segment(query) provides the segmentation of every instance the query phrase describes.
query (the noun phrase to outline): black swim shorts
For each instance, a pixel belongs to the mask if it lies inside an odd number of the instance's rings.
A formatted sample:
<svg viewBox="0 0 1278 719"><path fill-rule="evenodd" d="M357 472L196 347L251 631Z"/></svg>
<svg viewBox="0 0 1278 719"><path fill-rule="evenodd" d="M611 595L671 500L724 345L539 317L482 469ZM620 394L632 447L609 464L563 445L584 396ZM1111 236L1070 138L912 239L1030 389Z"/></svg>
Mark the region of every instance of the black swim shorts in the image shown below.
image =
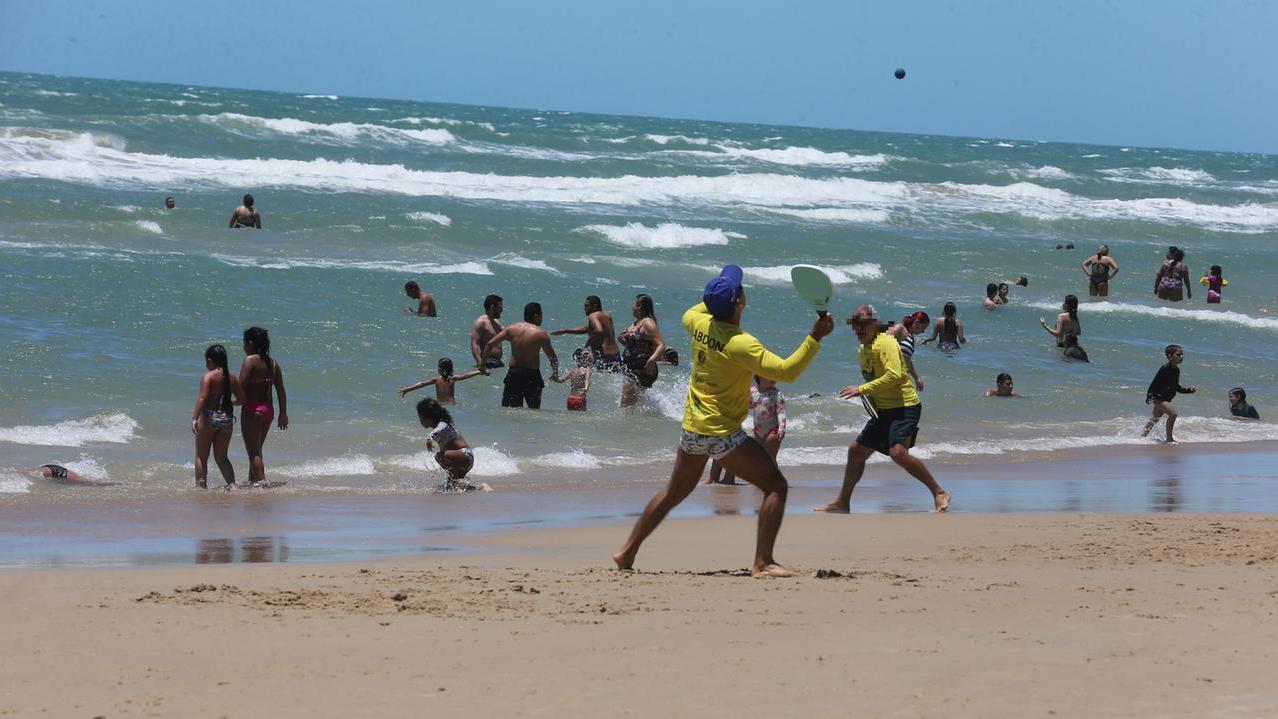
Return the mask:
<svg viewBox="0 0 1278 719"><path fill-rule="evenodd" d="M899 443L908 448L913 448L918 432L918 426L921 416L921 404L906 407L878 410L878 417L869 420L855 441L862 446L871 448L883 454L889 454L891 447Z"/></svg>
<svg viewBox="0 0 1278 719"><path fill-rule="evenodd" d="M540 409L544 382L539 370L525 367L509 367L504 380L502 400L502 407L520 407L525 405L532 409Z"/></svg>

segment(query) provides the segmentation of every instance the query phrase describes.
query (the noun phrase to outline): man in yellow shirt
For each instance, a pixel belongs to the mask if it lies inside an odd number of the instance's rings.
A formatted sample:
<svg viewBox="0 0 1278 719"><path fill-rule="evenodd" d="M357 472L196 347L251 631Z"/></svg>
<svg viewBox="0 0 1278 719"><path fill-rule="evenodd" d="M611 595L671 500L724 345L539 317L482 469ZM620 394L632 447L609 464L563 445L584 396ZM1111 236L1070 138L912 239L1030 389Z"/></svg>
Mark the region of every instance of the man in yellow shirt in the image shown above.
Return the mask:
<svg viewBox="0 0 1278 719"><path fill-rule="evenodd" d="M746 302L740 266L729 265L704 287L703 302L686 311L682 321L692 338L692 366L679 446L669 484L652 498L637 521L627 541L612 558L619 569L631 569L642 542L651 534L667 514L696 488L708 459L716 459L731 473L757 486L765 494L759 511L756 553L752 566L753 576L791 577L795 573L776 562L772 551L783 517L788 485L783 475L765 447L740 428L749 410L749 390L754 374L786 383L796 380L819 351L819 340L834 330L830 315L819 316L799 347L786 359L769 352L754 336L741 329L740 322Z"/></svg>
<svg viewBox="0 0 1278 719"><path fill-rule="evenodd" d="M841 398L868 397L877 411L877 417L872 417L849 448L843 483L837 498L815 511L841 513L850 512L850 498L855 486L862 476L866 461L876 451L886 455L921 482L933 493L936 512L946 512L950 503L950 494L939 485L923 462L909 453L916 439L921 412L921 402L904 365L899 344L890 334L883 332L875 310L871 305L864 304L857 307L849 319L861 343L858 349L859 364L865 384L847 386L838 392Z"/></svg>

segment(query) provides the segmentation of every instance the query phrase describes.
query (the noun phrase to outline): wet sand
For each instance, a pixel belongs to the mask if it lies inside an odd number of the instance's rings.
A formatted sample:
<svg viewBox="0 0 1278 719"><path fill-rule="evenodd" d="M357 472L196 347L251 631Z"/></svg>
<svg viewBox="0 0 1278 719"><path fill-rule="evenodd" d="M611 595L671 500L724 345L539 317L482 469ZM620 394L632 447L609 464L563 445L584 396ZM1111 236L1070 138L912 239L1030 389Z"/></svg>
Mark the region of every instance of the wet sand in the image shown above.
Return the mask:
<svg viewBox="0 0 1278 719"><path fill-rule="evenodd" d="M635 468L554 474L527 474L492 480L498 491L482 496L440 495L427 492L359 493L292 484L281 489L233 494L189 489L85 488L43 484L32 494L0 496L0 569L49 567L187 565L191 564L348 561L479 550L472 537L533 527L585 527L629 522L665 480L670 466L664 462ZM929 461L936 476L954 495L953 513L1101 512L1106 513L1251 512L1278 513L1278 442L1237 444L1096 448L1049 453L1020 453L955 462ZM933 506L926 491L900 469L887 462L871 464L853 499L853 513L924 513ZM678 519L755 513L760 496L750 487L702 487L672 515ZM794 517L832 498L841 478L842 467L804 466L785 469L792 485L788 511Z"/></svg>
<svg viewBox="0 0 1278 719"><path fill-rule="evenodd" d="M751 516L670 520L648 541L632 574L607 568L607 557L624 538L626 526L528 529L469 538L484 551L440 553L370 562L11 571L0 574L3 693L0 716L382 716L414 713L438 716L919 716L952 717L1027 716L1266 716L1278 712L1278 691L1272 681L1278 646L1278 519L1253 515L895 515L789 516L777 556L803 573L799 578L755 580L745 576L755 529Z"/></svg>

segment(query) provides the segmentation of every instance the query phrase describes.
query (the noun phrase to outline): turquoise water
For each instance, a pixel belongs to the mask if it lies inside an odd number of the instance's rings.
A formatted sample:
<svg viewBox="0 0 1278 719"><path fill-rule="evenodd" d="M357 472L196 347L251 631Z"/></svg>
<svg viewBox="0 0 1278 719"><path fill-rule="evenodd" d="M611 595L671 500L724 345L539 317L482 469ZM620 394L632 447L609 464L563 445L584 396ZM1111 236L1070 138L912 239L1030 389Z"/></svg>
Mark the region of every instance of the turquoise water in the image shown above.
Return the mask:
<svg viewBox="0 0 1278 719"><path fill-rule="evenodd" d="M541 301L549 329L580 324L583 296L598 293L623 327L635 293L651 292L666 339L686 354L687 340L677 320L719 266L731 261L746 267L747 327L783 354L800 341L812 316L788 286L788 266L803 261L832 269L840 317L867 300L891 317L956 301L970 343L953 357L925 348L917 358L926 383L921 456L945 458L1136 443L1145 389L1170 341L1186 346L1183 378L1201 393L1180 399L1182 441L1235 442L1278 438L1278 425L1228 420L1225 391L1242 383L1265 418L1273 417L1278 393L1278 304L1272 279L1278 263L1278 161L1270 156L774 127L0 74L0 374L0 466L58 463L127 482L121 493L188 486L193 449L188 422L207 344L224 341L238 367L240 331L253 324L268 327L289 388L291 429L267 440L268 473L297 487L422 492L440 481L411 408L393 389L431 375L441 355L466 365L469 326L490 291L506 297L506 320L518 320L525 301ZM667 368L639 408L619 410L617 377L597 377L589 415L568 415L561 386L548 387L542 413L500 410L500 372L458 385L457 425L479 452L474 475L495 484L519 472L562 483L594 481L593 469L637 466L644 476L664 473L682 409L687 367ZM856 377L854 336L842 324L809 371L787 391L792 416L781 465L836 465L864 418L858 406L831 397ZM1106 302L1083 301L1081 314L1091 365L1065 364L1036 320L1053 316L1066 292L1086 293L1080 261L1103 241L1123 268ZM1159 302L1151 293L1153 273L1170 244L1184 247L1193 276L1219 263L1230 281L1222 305ZM438 298L439 319L405 317L402 284L415 278ZM1031 278L1009 306L990 313L980 308L985 283L1022 275ZM245 191L255 194L266 230L227 231L227 218ZM1024 400L986 400L979 395L1001 371L1012 372ZM23 477L0 469L0 492L42 491ZM238 438L231 455L242 475L246 466ZM566 357L575 338L561 337L555 347Z"/></svg>

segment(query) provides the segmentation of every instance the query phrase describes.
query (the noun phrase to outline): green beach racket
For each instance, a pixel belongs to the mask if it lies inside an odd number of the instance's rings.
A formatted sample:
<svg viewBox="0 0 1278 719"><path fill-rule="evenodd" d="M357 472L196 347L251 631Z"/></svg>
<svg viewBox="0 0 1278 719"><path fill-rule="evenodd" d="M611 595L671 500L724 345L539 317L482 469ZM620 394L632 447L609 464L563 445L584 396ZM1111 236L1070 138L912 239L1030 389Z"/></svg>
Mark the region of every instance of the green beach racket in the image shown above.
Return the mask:
<svg viewBox="0 0 1278 719"><path fill-rule="evenodd" d="M812 265L800 264L792 267L791 272L792 284L800 296L812 305L818 315L823 316L828 313L829 304L833 298L834 292L833 284L826 272L820 268Z"/></svg>

